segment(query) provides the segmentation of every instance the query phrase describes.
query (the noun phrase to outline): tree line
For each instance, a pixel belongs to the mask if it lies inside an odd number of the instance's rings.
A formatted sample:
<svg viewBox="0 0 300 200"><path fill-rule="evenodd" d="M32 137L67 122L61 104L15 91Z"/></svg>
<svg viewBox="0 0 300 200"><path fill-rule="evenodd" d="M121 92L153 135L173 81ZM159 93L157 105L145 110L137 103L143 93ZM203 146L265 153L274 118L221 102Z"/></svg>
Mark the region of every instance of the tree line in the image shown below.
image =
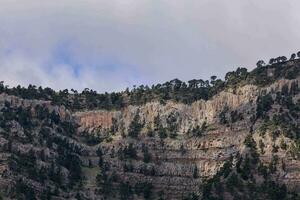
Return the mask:
<svg viewBox="0 0 300 200"><path fill-rule="evenodd" d="M295 64L289 66L285 64L287 60L283 55L275 59L273 58L270 59L269 65L265 65L265 62L261 60L257 62L257 68L250 72L248 72L246 68L240 67L233 71L226 73L224 81L216 76L211 76L209 80L197 79L193 79L187 82L176 79L161 84L151 85L153 86L142 85L138 87L134 87L130 91L128 88L124 91L120 92L104 93L98 93L97 91L87 88L80 92L71 88L70 92L68 89L56 91L48 87L44 88L40 86L30 85L26 88L19 85L11 88L4 84L4 82L0 82L0 93L6 93L10 95L14 95L26 99L33 99L50 101L55 105L62 105L71 110L112 109L120 109L129 105L141 105L153 101L158 101L163 104L169 100L189 104L201 99L206 101L219 92L227 88L233 88L233 89L246 84L253 84L261 86L271 83L278 78L294 78L300 73L298 65L299 65L300 52L297 53L298 58L296 60L296 54L292 54L290 60L294 60ZM274 68L275 72L273 77L269 77L267 71L268 68Z"/></svg>
<svg viewBox="0 0 300 200"><path fill-rule="evenodd" d="M269 65L280 63L288 61L288 58L285 56L280 56L276 58L271 58L269 61ZM297 57L299 60L300 56L300 50L299 53L298 51L296 55L296 53L292 53L289 60L291 61L296 59ZM259 60L256 64L257 67L261 67L266 65L265 61L263 60Z"/></svg>

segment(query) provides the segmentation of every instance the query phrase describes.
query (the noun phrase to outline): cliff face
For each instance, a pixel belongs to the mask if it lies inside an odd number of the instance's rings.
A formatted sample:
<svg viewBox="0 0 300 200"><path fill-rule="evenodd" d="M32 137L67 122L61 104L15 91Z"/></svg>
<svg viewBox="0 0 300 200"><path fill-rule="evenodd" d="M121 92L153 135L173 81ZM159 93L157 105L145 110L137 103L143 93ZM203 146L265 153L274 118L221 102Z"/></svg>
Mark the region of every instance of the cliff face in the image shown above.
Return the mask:
<svg viewBox="0 0 300 200"><path fill-rule="evenodd" d="M128 181L132 186L145 182L150 183L153 187L153 194L157 199L159 195L166 199L181 199L192 193L197 193L203 180L212 178L229 159L245 151L244 141L247 135L252 132L258 145L260 140L265 142L264 154L259 155L265 164L270 163L274 155L272 149L275 143L278 147L280 139L286 140L288 144L292 146L294 142L283 136L274 140L268 135L260 139L259 130L263 120L255 120L257 104L257 98L262 95L270 93L274 96L277 92L281 92L284 86L291 90L291 85L298 83L299 79L295 80L281 80L265 88L258 88L251 84L235 90L221 92L209 101L197 101L190 105L168 102L164 105L157 102L152 102L142 106L129 106L122 110L116 111L101 111L79 112L74 114L81 130L87 134L106 135L111 132L109 142L103 141L100 146L102 150L104 162L110 167L107 173L117 175L119 183ZM281 183L286 183L289 188L299 190L299 161L288 154L288 148L274 153L279 157L280 163L285 163L285 170L278 170L276 177ZM159 137L155 122L156 116L160 118L161 126L176 133L175 135L170 135L163 139ZM128 137L131 124L137 115L142 126L140 133L137 137ZM132 145L137 154L131 158L121 158L120 154L129 144ZM193 129L198 129L204 124L206 126L198 136L191 133ZM150 156L149 161L145 162L145 150ZM113 184L114 190L118 190L119 184ZM298 102L298 95L294 95L294 101ZM225 121L221 122L221 112ZM271 110L269 114L276 112Z"/></svg>
<svg viewBox="0 0 300 200"><path fill-rule="evenodd" d="M80 129L85 130L91 134L100 134L113 126L117 131L111 136L113 141L101 143L101 147L103 150L104 159L111 167L110 172L115 171L123 181L127 180L134 185L137 181L142 182L146 181L151 183L154 187L154 194L158 194L161 190L167 199L180 199L184 197L189 193L197 191L203 177L210 177L215 174L225 161L231 156L238 152L245 137L248 133L251 125L250 121L251 113L255 112L256 92L255 86L248 86L238 89L234 95L232 92L223 92L208 102L199 101L189 105L167 102L165 106L156 102L148 103L143 106L130 106L120 111L102 111L80 112L75 114L76 119L80 125ZM169 128L171 116L176 127L173 131L177 133L173 138L160 139L157 133L150 137L148 135L150 130L155 130L155 117L159 116L162 127ZM219 114L224 108L228 106L228 110L237 111L236 115L243 116L243 120L235 123L228 127L219 123ZM140 135L136 138L127 137L130 125L136 115L139 115L140 121L143 125ZM130 144L133 145L137 152L137 157L128 161L119 159L117 153ZM187 133L206 122L208 130L200 137L195 137ZM146 147L151 158L148 163L143 162L144 157L143 152ZM132 172L124 172L124 163L129 162L132 167ZM142 168L153 169L153 175L146 175Z"/></svg>
<svg viewBox="0 0 300 200"><path fill-rule="evenodd" d="M266 169L270 179L279 184L286 184L288 191L300 192L300 171L299 148L297 141L299 134L299 79L282 79L265 88L249 85L220 92L208 101L200 100L188 105L169 101L164 104L157 102L150 102L140 106L130 105L119 110L97 110L81 112L72 112L61 106L55 106L46 101L26 100L10 95L0 95L1 120L0 155L0 190L5 198L10 199L126 199L183 199L192 194L199 197L206 195L201 189L208 180L212 180L229 163L233 172L240 173L239 178L244 176L239 171L239 165L245 165L247 157L255 149L262 166L270 166ZM237 198L226 185L223 189L222 198L227 199ZM249 171L257 183L263 183L262 175L253 169ZM211 196L218 195L218 189L212 189ZM227 178L223 177L219 179L221 186ZM255 144L247 142L250 135ZM243 178L242 183L250 180ZM244 189L245 195L249 189ZM240 191L235 195L241 195Z"/></svg>
<svg viewBox="0 0 300 200"><path fill-rule="evenodd" d="M50 105L52 104L46 101L32 100L28 100L5 94L0 94L0 119L1 117L0 140L0 197L6 199L43 199L57 196L66 197L68 196L67 190L61 188L68 188L79 181L81 177L74 174L78 172L77 167L80 167L80 162L79 155L84 147L73 136L76 131L76 125L70 112L63 107Z"/></svg>
<svg viewBox="0 0 300 200"><path fill-rule="evenodd" d="M100 128L109 129L113 124L113 118L117 125L123 124L126 130L138 111L139 112L140 120L153 127L154 118L159 115L163 126L167 126L167 119L170 115L175 116L178 127L178 133L185 133L188 129L197 125L201 125L205 121L208 123L214 123L218 122L218 116L225 106L232 110L236 110L243 112L251 111L251 109L255 109L255 103L258 92L255 86L249 85L238 89L234 92L230 91L221 93L217 95L211 100L206 101L202 100L194 102L190 105L177 103L170 101L163 105L157 102L148 103L142 106L129 106L122 110L118 111L102 111L79 112L75 113L75 117L77 117L81 126L86 129L91 128Z"/></svg>

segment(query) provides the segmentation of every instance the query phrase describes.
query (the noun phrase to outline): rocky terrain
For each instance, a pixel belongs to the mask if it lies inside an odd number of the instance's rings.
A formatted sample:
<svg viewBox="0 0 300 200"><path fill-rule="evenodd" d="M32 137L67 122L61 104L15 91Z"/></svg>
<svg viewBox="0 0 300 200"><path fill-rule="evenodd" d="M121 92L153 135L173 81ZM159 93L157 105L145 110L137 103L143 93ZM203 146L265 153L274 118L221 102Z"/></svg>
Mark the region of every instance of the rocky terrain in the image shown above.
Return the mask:
<svg viewBox="0 0 300 200"><path fill-rule="evenodd" d="M0 130L0 198L6 199L213 199L299 199L300 185L300 137L299 133L300 113L300 94L299 81L300 61L296 60L277 64L259 67L248 75L247 81L230 82L226 79L224 86L208 99L200 99L187 103L170 99L162 101L155 98L143 103L128 103L124 106L96 109L71 109L69 104L75 105L74 96L70 95L66 104L57 103L59 100L40 98L26 98L23 94L4 92L0 95L0 115L1 119ZM256 80L262 80L269 80L260 84ZM255 79L248 80L255 73Z"/></svg>

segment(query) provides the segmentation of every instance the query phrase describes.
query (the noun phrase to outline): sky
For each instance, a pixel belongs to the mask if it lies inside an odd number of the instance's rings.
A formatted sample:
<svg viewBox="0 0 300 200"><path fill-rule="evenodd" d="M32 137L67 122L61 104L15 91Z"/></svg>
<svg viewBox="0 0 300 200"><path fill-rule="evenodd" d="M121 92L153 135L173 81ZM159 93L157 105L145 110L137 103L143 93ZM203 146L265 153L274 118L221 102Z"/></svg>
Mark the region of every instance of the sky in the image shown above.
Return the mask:
<svg viewBox="0 0 300 200"><path fill-rule="evenodd" d="M53 0L49 1L39 0L0 0L0 79L10 86L34 84L40 86L53 88L57 90L67 88L80 90L88 88L102 92L123 90L134 85L161 83L176 78L186 81L192 79L207 79L213 75L223 78L226 73L240 67L253 68L259 59L269 60L269 58L283 55L287 56L300 50L300 0L294 0L120 0Z"/></svg>

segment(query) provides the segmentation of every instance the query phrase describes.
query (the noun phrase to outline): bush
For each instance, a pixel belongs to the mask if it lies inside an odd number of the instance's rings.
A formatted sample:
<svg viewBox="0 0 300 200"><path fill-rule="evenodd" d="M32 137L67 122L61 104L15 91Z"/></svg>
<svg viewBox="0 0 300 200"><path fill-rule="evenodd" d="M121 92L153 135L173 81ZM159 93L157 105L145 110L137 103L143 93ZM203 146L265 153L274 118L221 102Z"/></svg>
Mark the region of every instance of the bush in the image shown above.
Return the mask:
<svg viewBox="0 0 300 200"><path fill-rule="evenodd" d="M123 149L120 148L118 151L119 160L120 159L136 159L137 157L137 153L136 149L131 142L130 144Z"/></svg>
<svg viewBox="0 0 300 200"><path fill-rule="evenodd" d="M129 183L130 182L121 182L119 187L119 191L120 199L122 200L126 200L130 199L130 198L133 194L132 188Z"/></svg>
<svg viewBox="0 0 300 200"><path fill-rule="evenodd" d="M240 185L240 183L239 179L237 175L237 174L233 172L228 178L226 182L226 184L227 188L231 191L234 191L232 190Z"/></svg>
<svg viewBox="0 0 300 200"><path fill-rule="evenodd" d="M152 195L152 193L153 185L151 183L145 182L141 182L143 183L136 183L135 186L135 193L138 195L140 195L142 192L144 199L150 199Z"/></svg>
<svg viewBox="0 0 300 200"><path fill-rule="evenodd" d="M141 131L143 127L143 125L139 122L140 118L139 116L139 112L137 112L131 123L129 127L128 134L128 136L135 138L137 138Z"/></svg>
<svg viewBox="0 0 300 200"><path fill-rule="evenodd" d="M229 109L226 105L221 112L219 114L219 120L221 124L227 124L228 122L227 117L227 113L229 110Z"/></svg>
<svg viewBox="0 0 300 200"><path fill-rule="evenodd" d="M193 178L195 179L199 177L199 175L198 172L199 174L197 166L194 166L193 171Z"/></svg>
<svg viewBox="0 0 300 200"><path fill-rule="evenodd" d="M252 135L249 134L246 138L245 137L244 143L246 146L247 147L251 149L256 148L256 144L253 138L252 139Z"/></svg>
<svg viewBox="0 0 300 200"><path fill-rule="evenodd" d="M256 116L258 118L264 118L266 117L266 113L272 108L272 104L274 103L272 96L269 94L262 96L257 99L257 103Z"/></svg>
<svg viewBox="0 0 300 200"><path fill-rule="evenodd" d="M148 150L148 148L145 148L143 151L143 162L148 163L151 161L151 155Z"/></svg>

